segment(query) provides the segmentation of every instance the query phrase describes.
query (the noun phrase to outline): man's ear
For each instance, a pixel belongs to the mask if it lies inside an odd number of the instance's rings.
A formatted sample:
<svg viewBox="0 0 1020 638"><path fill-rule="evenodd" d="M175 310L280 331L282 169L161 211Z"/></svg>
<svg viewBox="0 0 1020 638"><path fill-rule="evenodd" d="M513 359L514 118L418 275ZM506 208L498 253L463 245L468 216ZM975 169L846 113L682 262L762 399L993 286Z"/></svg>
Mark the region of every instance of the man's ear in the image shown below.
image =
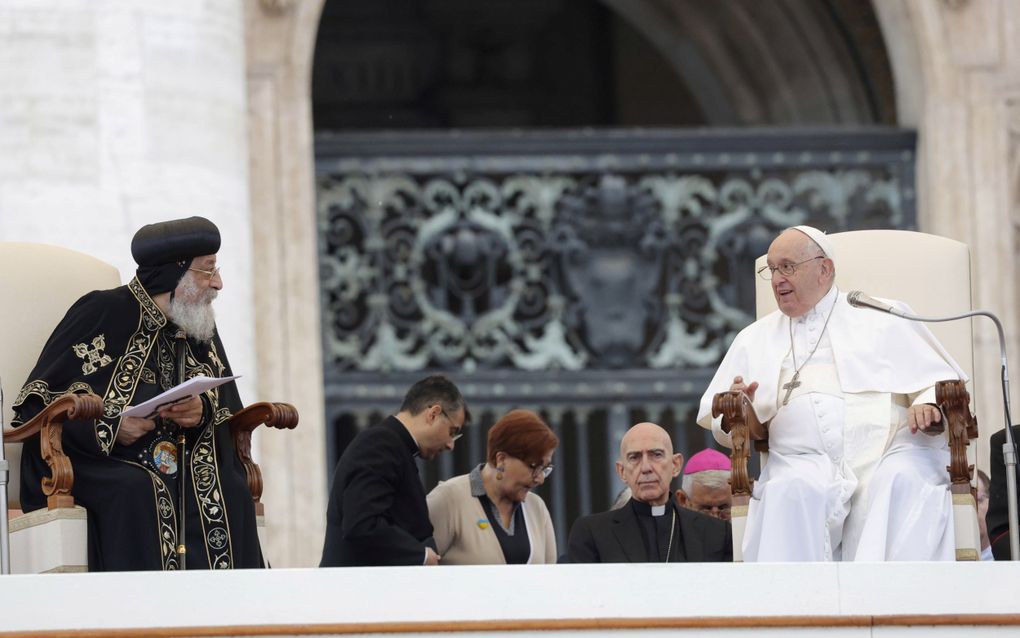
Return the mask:
<svg viewBox="0 0 1020 638"><path fill-rule="evenodd" d="M834 262L829 258L827 257L822 260L822 271L824 276L834 275Z"/></svg>
<svg viewBox="0 0 1020 638"><path fill-rule="evenodd" d="M675 477L679 476L684 463L684 458L682 453L677 453L673 455L673 471L672 475L675 479Z"/></svg>
<svg viewBox="0 0 1020 638"><path fill-rule="evenodd" d="M677 489L674 494L677 502L680 506L685 508L689 507L689 501L688 497L685 492L681 489Z"/></svg>
<svg viewBox="0 0 1020 638"><path fill-rule="evenodd" d="M615 464L616 471L619 478L625 483L626 483L624 475L624 469L623 465L619 460Z"/></svg>

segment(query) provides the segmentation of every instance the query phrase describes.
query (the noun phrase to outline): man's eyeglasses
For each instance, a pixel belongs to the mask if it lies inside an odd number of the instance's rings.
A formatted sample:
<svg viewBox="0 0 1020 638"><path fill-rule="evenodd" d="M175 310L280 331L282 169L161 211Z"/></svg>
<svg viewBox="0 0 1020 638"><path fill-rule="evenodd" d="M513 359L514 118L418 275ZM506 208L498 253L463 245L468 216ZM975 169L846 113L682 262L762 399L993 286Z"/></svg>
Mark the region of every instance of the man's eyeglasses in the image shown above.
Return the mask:
<svg viewBox="0 0 1020 638"><path fill-rule="evenodd" d="M463 424L459 427L451 427L450 432L451 440L455 441L462 437L464 433L463 430ZM441 414L452 424L455 422L452 419L441 405Z"/></svg>
<svg viewBox="0 0 1020 638"><path fill-rule="evenodd" d="M761 278L768 281L772 279L776 271L786 277L791 277L795 274L797 266L819 259L825 259L824 255L813 257L803 261L791 264L783 264L775 267L767 265L759 269L757 273Z"/></svg>
<svg viewBox="0 0 1020 638"><path fill-rule="evenodd" d="M730 520L731 516L731 503L725 503L711 504L698 501L688 495L687 501L691 509L698 511L704 514L725 520Z"/></svg>
<svg viewBox="0 0 1020 638"><path fill-rule="evenodd" d="M694 504L696 509L699 511L707 513L716 512L726 514L730 512L731 508L731 504L721 504L717 505L701 504L695 503L692 499L692 504Z"/></svg>
<svg viewBox="0 0 1020 638"><path fill-rule="evenodd" d="M208 279L212 279L220 273L220 267L216 266L213 270L205 270L197 268L191 267L188 268L189 271L194 271L205 275Z"/></svg>

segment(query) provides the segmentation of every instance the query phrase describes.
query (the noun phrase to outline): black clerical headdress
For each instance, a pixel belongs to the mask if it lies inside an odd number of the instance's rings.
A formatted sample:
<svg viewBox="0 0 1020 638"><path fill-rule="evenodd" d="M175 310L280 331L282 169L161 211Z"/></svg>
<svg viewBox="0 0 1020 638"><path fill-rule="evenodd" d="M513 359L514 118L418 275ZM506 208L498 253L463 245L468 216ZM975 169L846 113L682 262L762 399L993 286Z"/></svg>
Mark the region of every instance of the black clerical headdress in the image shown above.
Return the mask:
<svg viewBox="0 0 1020 638"><path fill-rule="evenodd" d="M139 281L150 295L173 291L195 257L214 254L219 251L221 240L217 226L203 217L194 216L189 218L173 220L146 225L135 233L131 246L132 255L139 267L136 273Z"/></svg>

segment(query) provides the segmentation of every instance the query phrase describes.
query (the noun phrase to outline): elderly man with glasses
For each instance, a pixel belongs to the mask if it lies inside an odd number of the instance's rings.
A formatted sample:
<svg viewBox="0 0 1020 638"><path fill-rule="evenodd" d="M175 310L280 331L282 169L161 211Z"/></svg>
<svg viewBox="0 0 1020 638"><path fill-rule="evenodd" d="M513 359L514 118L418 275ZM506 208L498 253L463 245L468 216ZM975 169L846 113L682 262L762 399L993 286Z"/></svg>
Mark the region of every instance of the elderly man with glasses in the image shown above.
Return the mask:
<svg viewBox="0 0 1020 638"><path fill-rule="evenodd" d="M731 462L729 457L713 449L705 449L691 456L684 467L680 489L675 491L676 502L683 507L725 520L730 520L731 516L732 493L730 484Z"/></svg>
<svg viewBox="0 0 1020 638"><path fill-rule="evenodd" d="M737 335L702 399L697 422L713 430L720 443L730 445L711 409L715 393L731 390L744 392L762 424L768 422L769 458L753 488L742 550L745 561L900 560L951 560L955 558L951 497L946 469L950 456L943 436L928 436L942 417L934 404L936 382L966 376L925 326L885 314L855 312L834 284L836 258L831 243L819 229L799 225L781 233L771 244L761 276L770 281L779 310L750 325ZM908 313L904 303L891 302Z"/></svg>
<svg viewBox="0 0 1020 638"><path fill-rule="evenodd" d="M432 460L445 450L452 450L470 416L460 390L446 377L435 375L418 381L409 389L397 414L359 433L346 448L337 464L328 503L326 535L320 566L438 565L439 559L423 488L415 459Z"/></svg>
<svg viewBox="0 0 1020 638"><path fill-rule="evenodd" d="M243 407L234 381L144 416L123 416L126 407L137 405L194 376L227 377L232 374L216 325L212 303L224 285L216 262L221 240L218 228L206 218L192 217L145 225L135 234L130 247L138 266L136 275L127 285L89 293L75 303L53 333L21 393L14 402L15 424L26 422L64 392L92 392L104 398L104 415L90 422L70 422L64 426L63 447L74 463L74 499L88 510L88 562L90 571L205 569L263 566L263 560L257 534L254 504L226 421ZM47 506L39 481L49 474L37 436L25 443L22 462L22 501L27 511Z"/></svg>
<svg viewBox="0 0 1020 638"><path fill-rule="evenodd" d="M631 490L631 500L620 508L580 518L573 524L568 541L568 563L691 562L727 562L732 560L730 523L679 506L671 496L670 485L683 465L683 454L675 453L668 433L660 425L645 422L634 425L621 439L619 460L615 463L617 474Z"/></svg>

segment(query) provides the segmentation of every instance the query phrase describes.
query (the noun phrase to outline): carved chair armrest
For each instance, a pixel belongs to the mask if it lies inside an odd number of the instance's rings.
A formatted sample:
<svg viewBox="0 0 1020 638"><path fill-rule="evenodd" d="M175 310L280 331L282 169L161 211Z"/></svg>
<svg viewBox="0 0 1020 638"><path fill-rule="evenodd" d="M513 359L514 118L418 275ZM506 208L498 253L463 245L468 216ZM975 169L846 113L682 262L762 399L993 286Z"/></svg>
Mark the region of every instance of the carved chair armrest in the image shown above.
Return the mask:
<svg viewBox="0 0 1020 638"><path fill-rule="evenodd" d="M260 402L250 405L233 415L229 421L237 455L244 468L248 485L258 514L262 513L261 495L263 490L263 484L260 467L251 457L251 432L260 425L280 429L294 429L298 423L298 412L292 405L285 403Z"/></svg>
<svg viewBox="0 0 1020 638"><path fill-rule="evenodd" d="M73 484L73 470L71 462L62 449L62 430L64 422L68 420L93 420L102 415L103 403L100 397L91 393L73 394L69 393L58 397L32 419L17 428L4 428L3 438L5 443L17 443L22 442L39 433L41 453L43 458L49 466L51 475L42 479L41 484L43 492L47 497L47 509L69 508L74 506L74 501L71 491Z"/></svg>
<svg viewBox="0 0 1020 638"><path fill-rule="evenodd" d="M971 439L977 438L978 430L976 418L970 410L970 397L962 380L949 380L936 383L936 402L945 417L942 427L947 433L951 456L950 465L946 468L949 473L954 493L969 492L974 466L967 463L967 448Z"/></svg>
<svg viewBox="0 0 1020 638"><path fill-rule="evenodd" d="M753 480L749 479L747 467L750 454L750 442L754 440L757 451L767 451L768 434L766 425L761 423L745 394L738 391L719 392L714 396L712 406L712 417L722 417L722 430L730 435L732 443L731 454L732 469L731 474L731 491L735 497L750 497Z"/></svg>

